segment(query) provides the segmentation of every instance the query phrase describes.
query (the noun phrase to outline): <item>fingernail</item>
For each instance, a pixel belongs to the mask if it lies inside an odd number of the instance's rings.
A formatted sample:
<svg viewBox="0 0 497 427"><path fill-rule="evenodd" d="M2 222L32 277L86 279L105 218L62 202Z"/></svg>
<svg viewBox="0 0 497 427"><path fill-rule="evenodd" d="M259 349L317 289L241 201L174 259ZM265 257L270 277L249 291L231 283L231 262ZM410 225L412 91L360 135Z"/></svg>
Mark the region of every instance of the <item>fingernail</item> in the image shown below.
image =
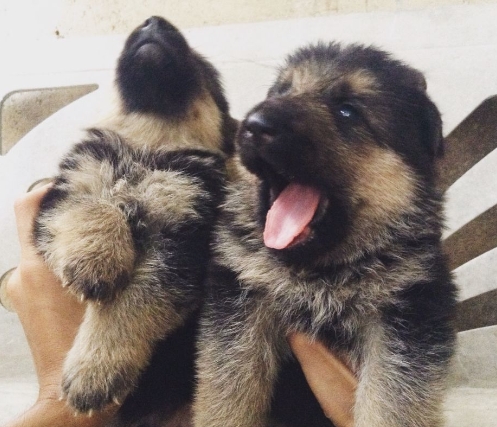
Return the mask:
<svg viewBox="0 0 497 427"><path fill-rule="evenodd" d="M11 304L7 295L6 286L12 274L17 267L14 267L3 274L0 278L0 305L1 305L8 311L13 312L15 311Z"/></svg>
<svg viewBox="0 0 497 427"><path fill-rule="evenodd" d="M52 182L54 180L51 178L43 178L36 181L29 186L27 190L28 193L36 189L48 184Z"/></svg>

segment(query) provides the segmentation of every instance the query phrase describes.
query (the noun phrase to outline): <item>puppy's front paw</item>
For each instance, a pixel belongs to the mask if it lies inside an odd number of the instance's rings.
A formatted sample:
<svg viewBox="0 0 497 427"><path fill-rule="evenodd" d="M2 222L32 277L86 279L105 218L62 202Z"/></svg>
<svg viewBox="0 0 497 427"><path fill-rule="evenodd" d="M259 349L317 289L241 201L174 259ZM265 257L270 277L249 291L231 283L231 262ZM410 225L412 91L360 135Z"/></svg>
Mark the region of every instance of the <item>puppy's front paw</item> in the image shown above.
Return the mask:
<svg viewBox="0 0 497 427"><path fill-rule="evenodd" d="M112 264L111 260L105 265L98 265L94 262L81 259L74 263L70 263L64 267L62 279L64 286L69 286L70 290L83 300L106 301L112 299L118 290L124 288L129 279L129 273L124 270L115 270L120 267Z"/></svg>
<svg viewBox="0 0 497 427"><path fill-rule="evenodd" d="M90 361L78 365L66 367L63 377L62 384L62 397L66 399L68 403L76 412L90 414L94 411L100 411L111 404L120 404L124 399L134 385L124 370L120 371L114 371L102 365L99 365L97 361Z"/></svg>
<svg viewBox="0 0 497 427"><path fill-rule="evenodd" d="M118 207L100 200L87 200L84 202L64 205L64 210L59 210L44 217L46 234L52 237L41 241L38 245L51 269L55 272L65 285L79 297L94 300L103 300L111 298L127 281L133 270L136 256L132 233L125 214Z"/></svg>

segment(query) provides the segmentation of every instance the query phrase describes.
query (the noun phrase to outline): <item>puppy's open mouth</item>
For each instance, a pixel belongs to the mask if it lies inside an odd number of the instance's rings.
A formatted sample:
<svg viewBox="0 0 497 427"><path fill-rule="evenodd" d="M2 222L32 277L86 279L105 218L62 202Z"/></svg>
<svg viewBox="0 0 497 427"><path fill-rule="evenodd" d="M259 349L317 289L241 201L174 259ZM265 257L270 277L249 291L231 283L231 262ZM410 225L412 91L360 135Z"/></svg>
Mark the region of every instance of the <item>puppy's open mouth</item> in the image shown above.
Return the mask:
<svg viewBox="0 0 497 427"><path fill-rule="evenodd" d="M264 242L267 247L279 250L287 249L308 242L313 236L313 227L323 216L328 204L327 200L319 189L312 186L292 181L284 183L280 180L279 184L271 186L270 191L270 208L267 214L263 234Z"/></svg>
<svg viewBox="0 0 497 427"><path fill-rule="evenodd" d="M253 119L249 127L242 125L239 142L242 163L253 173L260 178L262 183L261 192L262 201L260 213L261 219L264 223L263 240L266 247L279 250L288 249L308 243L316 236L316 228L326 215L329 204L328 192L312 182L315 180L314 171L303 165L300 156L278 151L278 145L284 145L279 134L271 135L271 127L259 129L262 124Z"/></svg>

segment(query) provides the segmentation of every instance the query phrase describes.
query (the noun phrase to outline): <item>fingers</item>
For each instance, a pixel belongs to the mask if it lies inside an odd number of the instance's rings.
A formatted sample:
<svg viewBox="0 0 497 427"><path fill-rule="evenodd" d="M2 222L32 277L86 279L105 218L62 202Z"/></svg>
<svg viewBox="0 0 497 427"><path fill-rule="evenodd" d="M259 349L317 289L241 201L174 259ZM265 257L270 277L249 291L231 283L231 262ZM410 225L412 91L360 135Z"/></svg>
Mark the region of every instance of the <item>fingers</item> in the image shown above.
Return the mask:
<svg viewBox="0 0 497 427"><path fill-rule="evenodd" d="M21 258L19 262L19 267L11 269L0 278L0 302L8 311L16 311L20 304L24 299L27 290L25 284L37 283L46 279L49 273L45 266L44 262L37 252L33 244L32 234L34 222L42 199L51 186L44 184L48 180L44 180L43 186L39 186L41 181L30 187L31 191L19 197L14 204L14 209L21 252Z"/></svg>
<svg viewBox="0 0 497 427"><path fill-rule="evenodd" d="M21 257L25 256L27 251L32 252L34 251L32 239L32 232L34 224L34 221L39 210L39 207L42 199L51 187L51 183L34 189L18 198L15 202L14 207L19 240L21 248Z"/></svg>
<svg viewBox="0 0 497 427"><path fill-rule="evenodd" d="M18 234L21 250L21 259L30 258L25 255L37 256L32 244L32 232L34 220L38 211L41 200L51 186L46 184L49 180L41 180L33 184L30 188L27 193L17 199L14 205ZM12 289L17 287L12 283L18 280L19 271L16 267L4 273L0 278L0 304L9 311L14 311L11 295ZM40 184L45 184L41 187Z"/></svg>
<svg viewBox="0 0 497 427"><path fill-rule="evenodd" d="M300 363L309 385L314 393L324 412L333 422L338 427L353 427L353 408L355 400L355 390L357 386L357 380L350 370L322 344L316 341L311 341L304 334L296 333L289 336L288 340L292 350Z"/></svg>

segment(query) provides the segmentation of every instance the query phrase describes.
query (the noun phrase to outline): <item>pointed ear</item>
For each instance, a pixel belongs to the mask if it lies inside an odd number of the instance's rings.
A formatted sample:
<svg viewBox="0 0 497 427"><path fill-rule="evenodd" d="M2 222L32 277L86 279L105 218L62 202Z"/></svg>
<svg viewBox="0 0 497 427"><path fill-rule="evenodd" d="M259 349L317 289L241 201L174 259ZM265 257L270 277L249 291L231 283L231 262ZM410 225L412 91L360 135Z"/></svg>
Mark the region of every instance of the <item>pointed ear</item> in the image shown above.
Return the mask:
<svg viewBox="0 0 497 427"><path fill-rule="evenodd" d="M434 158L441 157L444 151L444 142L442 130L442 122L441 115L438 109L428 96L427 91L427 82L424 76L420 71L411 68L406 75L406 83L412 88L418 91L425 99L424 106L423 119L425 132L424 139L430 152Z"/></svg>
<svg viewBox="0 0 497 427"><path fill-rule="evenodd" d="M409 87L414 88L421 91L426 92L427 88L427 83L425 78L423 74L419 71L410 67L404 75L404 84Z"/></svg>
<svg viewBox="0 0 497 427"><path fill-rule="evenodd" d="M444 152L444 141L442 127L442 121L440 112L433 102L426 96L426 105L424 109L424 136L425 142L428 146L430 152L434 158L441 157Z"/></svg>

